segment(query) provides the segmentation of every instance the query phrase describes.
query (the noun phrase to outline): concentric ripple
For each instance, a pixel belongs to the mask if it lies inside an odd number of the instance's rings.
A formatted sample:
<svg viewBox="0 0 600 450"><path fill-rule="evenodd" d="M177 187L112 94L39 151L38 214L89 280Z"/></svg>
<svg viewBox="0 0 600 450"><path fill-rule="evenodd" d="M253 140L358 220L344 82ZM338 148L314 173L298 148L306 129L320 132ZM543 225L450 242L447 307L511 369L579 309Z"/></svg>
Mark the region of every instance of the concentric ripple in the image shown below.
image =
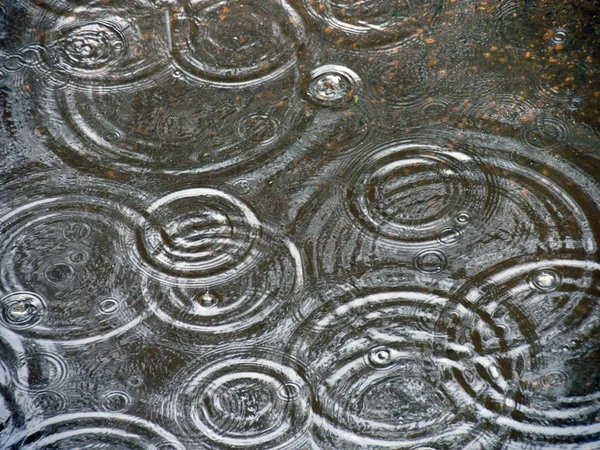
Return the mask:
<svg viewBox="0 0 600 450"><path fill-rule="evenodd" d="M15 431L21 428L31 420L37 418L39 413L27 392L19 389L16 380L19 376L27 376L27 366L23 367L26 356L24 348L14 335L5 332L0 334L0 448L6 448L6 444Z"/></svg>
<svg viewBox="0 0 600 450"><path fill-rule="evenodd" d="M64 89L37 85L35 117L48 140L50 147L69 164L79 167L99 168L103 171L146 172L165 174L195 174L241 170L283 150L284 146L293 136L293 132L303 129L305 108L300 101L300 75L296 68L266 83L271 94L267 95L260 87L250 86L236 90L186 78L184 74L174 79L164 74L154 77L143 77L148 86L125 86L121 89Z"/></svg>
<svg viewBox="0 0 600 450"><path fill-rule="evenodd" d="M190 332L205 332L208 340L213 334L252 329L259 332L258 323L276 320L277 312L302 284L302 266L298 252L294 245L266 229L248 206L230 194L210 188L199 188L178 191L161 198L152 204L146 212L148 219L145 225L138 233L137 243L142 260L137 263L142 267L150 267L150 277L143 286L143 292L150 308L164 322Z"/></svg>
<svg viewBox="0 0 600 450"><path fill-rule="evenodd" d="M596 251L600 234L595 216L600 193L597 185L577 168L516 139L507 139L496 146L488 145L488 135L462 132L464 139L433 140L429 145L423 137L358 149L341 164L336 176L339 181L323 196L306 205L297 222L304 244L314 256L314 270L332 274L380 264L402 264L412 260L414 267L426 273L447 273L455 270L475 274L485 266L524 254L539 251L579 250L591 255Z"/></svg>
<svg viewBox="0 0 600 450"><path fill-rule="evenodd" d="M58 388L67 381L71 374L67 362L64 357L54 351L46 350L37 350L28 353L22 360L17 368L17 376L15 379L15 383L18 388L26 392L33 393L39 393Z"/></svg>
<svg viewBox="0 0 600 450"><path fill-rule="evenodd" d="M385 108L391 107L404 109L422 106L433 91L433 72L427 62L427 45L418 39L405 45L400 52L379 56L375 64L365 57L365 67L368 67L372 80L369 84L371 98L368 100Z"/></svg>
<svg viewBox="0 0 600 450"><path fill-rule="evenodd" d="M186 10L172 14L171 21L172 43L172 52L179 65L186 71L203 79L229 83L250 82L255 83L261 79L270 78L275 72L288 68L296 62L297 53L301 50L305 37L301 19L293 9L283 0L266 0L258 2L252 0L232 1L202 1L194 0L186 3Z"/></svg>
<svg viewBox="0 0 600 450"><path fill-rule="evenodd" d="M172 435L157 425L135 417L116 413L78 413L59 415L43 421L16 436L8 443L7 450L30 450L44 448L109 448L117 450L184 450L183 445Z"/></svg>
<svg viewBox="0 0 600 450"><path fill-rule="evenodd" d="M187 439L197 444L199 439L207 448L216 449L259 448L299 448L311 418L311 392L305 381L297 370L298 363L274 350L242 347L233 351L219 352L211 354L210 363L195 364L183 370L177 377L173 389L166 392L165 397L157 398L160 403L164 402L162 411L173 424L180 429Z"/></svg>
<svg viewBox="0 0 600 450"><path fill-rule="evenodd" d="M336 185L316 214L311 204L305 211L311 215L306 224L305 238L313 253L319 260L314 266L326 272L335 272L341 269L355 271L357 263L369 267L375 264L387 263L402 264L412 260L417 268L429 273L446 270L449 249L461 248L465 233L476 231L481 223L489 221L494 212L495 180L469 147L449 140L446 146L406 140L393 142L358 151L348 159L338 175L341 182Z"/></svg>
<svg viewBox="0 0 600 450"><path fill-rule="evenodd" d="M309 21L318 23L323 34L339 44L359 49L397 47L419 32L418 30L435 20L444 0L429 1L419 0L415 1L397 0L388 1L378 0L364 0L360 1L348 0L293 0L292 2L305 12Z"/></svg>
<svg viewBox="0 0 600 450"><path fill-rule="evenodd" d="M34 25L42 32L42 48L39 55L46 65L46 76L56 84L63 85L67 83L81 85L124 85L138 82L162 70L167 62L167 48L165 35L157 31L162 19L146 2L133 1L114 14L114 10L97 8L89 9L75 9L71 14L39 14L34 16L39 22Z"/></svg>
<svg viewBox="0 0 600 450"><path fill-rule="evenodd" d="M367 167L360 169L361 177L356 182L357 188L348 190L349 210L360 222L373 231L390 238L410 242L432 241L441 229L455 224L456 213L468 211L480 213L489 207L485 173L481 169L472 155L454 149L432 146L407 143L384 148L376 152L368 160Z"/></svg>
<svg viewBox="0 0 600 450"><path fill-rule="evenodd" d="M312 311L295 331L290 348L291 353L306 364L308 381L315 391L313 410L315 414L314 438L319 442L320 448L415 448L429 444L444 445L468 441L468 432L473 432L473 427L457 415L453 401L445 391L439 379L441 362L432 356L435 339L434 330L439 316L448 301L445 296L418 288L412 289L408 287L389 291L354 288L348 292L342 287L333 287L334 297ZM379 276L370 275L357 283L389 284Z"/></svg>
<svg viewBox="0 0 600 450"><path fill-rule="evenodd" d="M188 278L207 278L216 273L236 271L248 260L254 260L253 249L260 234L260 222L250 208L236 198L219 190L206 188L198 188L174 192L158 199L147 209L148 223L140 232L138 237L139 249L145 259L158 268L159 271Z"/></svg>
<svg viewBox="0 0 600 450"><path fill-rule="evenodd" d="M521 139L530 146L551 151L555 151L563 149L569 141L570 135L570 130L567 124L559 118L551 117L538 117L526 125L523 129L521 135Z"/></svg>
<svg viewBox="0 0 600 450"><path fill-rule="evenodd" d="M0 219L0 325L26 337L81 343L104 338L123 331L134 325L141 317L143 304L131 291L132 286L136 286L138 275L128 267L123 250L123 240L131 239L134 213L118 202L119 190L109 184L99 186L87 183L87 193L79 192L61 183L59 174L55 174L54 181L42 176L27 185L15 184L6 188ZM80 189L86 186L85 181L66 177L70 181L79 183ZM40 197L40 189L50 194L45 197Z"/></svg>
<svg viewBox="0 0 600 450"><path fill-rule="evenodd" d="M585 443L599 443L600 428L596 420L600 411L598 385L600 375L596 366L589 364L598 354L598 332L600 324L598 288L600 265L593 262L556 259L509 264L478 276L458 292L456 301L449 302L436 328L448 336L445 354L451 362L444 381L459 405L473 409L478 416L510 431L513 437L526 442L540 442L565 448Z"/></svg>

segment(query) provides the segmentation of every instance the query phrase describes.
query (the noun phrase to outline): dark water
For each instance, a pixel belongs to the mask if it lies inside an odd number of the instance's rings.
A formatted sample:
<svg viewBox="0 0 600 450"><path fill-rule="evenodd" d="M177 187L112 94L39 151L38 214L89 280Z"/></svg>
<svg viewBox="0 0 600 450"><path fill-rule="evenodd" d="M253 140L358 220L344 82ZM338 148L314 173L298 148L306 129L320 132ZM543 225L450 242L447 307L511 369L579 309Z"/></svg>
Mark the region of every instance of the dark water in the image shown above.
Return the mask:
<svg viewBox="0 0 600 450"><path fill-rule="evenodd" d="M0 449L38 449L329 449L600 449L600 3L579 0L0 0Z"/></svg>

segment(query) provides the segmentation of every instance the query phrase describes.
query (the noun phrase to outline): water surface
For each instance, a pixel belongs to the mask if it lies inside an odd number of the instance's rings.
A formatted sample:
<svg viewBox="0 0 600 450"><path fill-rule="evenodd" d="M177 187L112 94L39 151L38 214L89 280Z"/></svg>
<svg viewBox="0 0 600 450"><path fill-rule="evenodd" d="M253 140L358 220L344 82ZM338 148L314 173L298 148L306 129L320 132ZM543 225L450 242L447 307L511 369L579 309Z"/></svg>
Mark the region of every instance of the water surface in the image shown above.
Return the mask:
<svg viewBox="0 0 600 450"><path fill-rule="evenodd" d="M600 6L589 0L0 0L0 449L269 449L302 450L600 449Z"/></svg>

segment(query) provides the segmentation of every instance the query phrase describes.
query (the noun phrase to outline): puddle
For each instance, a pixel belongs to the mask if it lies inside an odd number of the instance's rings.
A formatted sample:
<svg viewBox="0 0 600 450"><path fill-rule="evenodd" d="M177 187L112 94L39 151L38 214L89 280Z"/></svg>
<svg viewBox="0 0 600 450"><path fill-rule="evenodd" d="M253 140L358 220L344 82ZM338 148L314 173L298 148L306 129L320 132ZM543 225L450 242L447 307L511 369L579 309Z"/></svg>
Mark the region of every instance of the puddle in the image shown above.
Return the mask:
<svg viewBox="0 0 600 450"><path fill-rule="evenodd" d="M600 449L600 52L600 8L594 1L456 0L6 0L0 8L0 448L13 449L411 449Z"/></svg>

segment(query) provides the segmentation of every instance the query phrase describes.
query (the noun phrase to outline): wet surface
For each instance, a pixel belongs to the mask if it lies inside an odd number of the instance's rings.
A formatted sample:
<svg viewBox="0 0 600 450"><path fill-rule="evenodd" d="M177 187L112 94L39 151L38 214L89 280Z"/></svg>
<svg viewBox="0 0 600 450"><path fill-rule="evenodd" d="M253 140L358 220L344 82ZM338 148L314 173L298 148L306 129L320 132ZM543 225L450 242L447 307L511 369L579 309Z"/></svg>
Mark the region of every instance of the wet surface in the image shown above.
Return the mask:
<svg viewBox="0 0 600 450"><path fill-rule="evenodd" d="M592 0L489 0L3 0L0 11L0 449L293 449L600 449L600 7Z"/></svg>

